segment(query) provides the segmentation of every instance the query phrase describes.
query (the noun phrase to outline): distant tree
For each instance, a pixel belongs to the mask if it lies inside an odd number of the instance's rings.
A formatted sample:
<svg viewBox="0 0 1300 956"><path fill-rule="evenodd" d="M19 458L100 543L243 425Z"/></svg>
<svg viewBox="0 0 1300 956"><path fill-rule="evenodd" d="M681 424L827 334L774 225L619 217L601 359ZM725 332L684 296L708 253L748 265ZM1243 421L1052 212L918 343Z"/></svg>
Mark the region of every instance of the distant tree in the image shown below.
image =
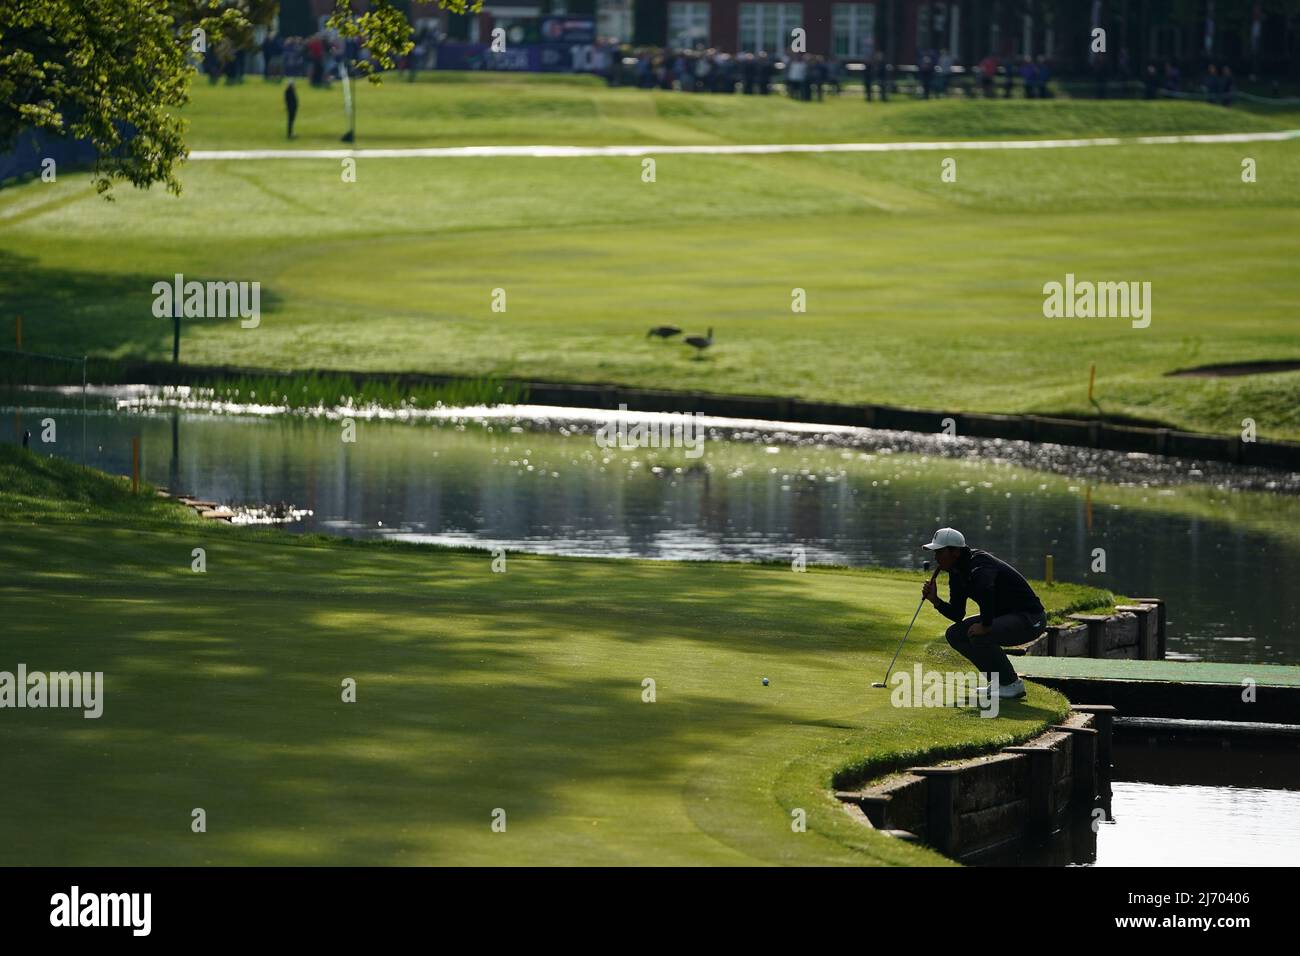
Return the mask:
<svg viewBox="0 0 1300 956"><path fill-rule="evenodd" d="M395 67L397 58L410 51L413 46L411 25L405 13L393 6L391 0L371 0L364 12L354 12L349 0L335 0L335 8L326 24L343 38L361 38L370 54L370 60L361 60L354 65L358 72L368 76L374 82L380 82L376 69L389 70ZM446 0L445 6L451 10L457 4L464 9L467 0ZM483 0L476 0L477 7L481 8Z"/></svg>
<svg viewBox="0 0 1300 956"><path fill-rule="evenodd" d="M440 6L454 14L463 15L470 13L474 13L481 12L484 0L438 0Z"/></svg>
<svg viewBox="0 0 1300 956"><path fill-rule="evenodd" d="M172 193L181 192L175 166L185 156L184 125L177 112L188 100L190 82L205 50L223 43L235 48L251 45L254 26L270 24L278 8L278 0L18 0L0 1L0 150L10 149L22 129L42 129L64 137L89 140L100 153L93 172L97 192L110 199L114 181L126 181L141 189L161 182ZM361 38L371 58L357 67L373 81L411 47L409 21L386 0L371 0L364 12L353 12L349 0L337 0L329 25L343 36ZM481 8L482 0L442 0L447 8L461 12Z"/></svg>

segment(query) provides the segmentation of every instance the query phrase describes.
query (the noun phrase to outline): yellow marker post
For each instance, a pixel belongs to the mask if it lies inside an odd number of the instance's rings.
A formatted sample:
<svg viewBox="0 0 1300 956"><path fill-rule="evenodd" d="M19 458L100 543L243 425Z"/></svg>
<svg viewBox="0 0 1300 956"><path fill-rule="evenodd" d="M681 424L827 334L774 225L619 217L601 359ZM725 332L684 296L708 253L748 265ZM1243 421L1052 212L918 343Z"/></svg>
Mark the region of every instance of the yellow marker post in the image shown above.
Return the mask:
<svg viewBox="0 0 1300 956"><path fill-rule="evenodd" d="M1090 367L1090 379L1088 393L1088 399L1090 403L1094 403L1095 371L1097 370L1094 362Z"/></svg>
<svg viewBox="0 0 1300 956"><path fill-rule="evenodd" d="M1093 513L1091 495L1091 486L1086 486L1085 510L1086 526L1088 531L1091 532L1093 524Z"/></svg>
<svg viewBox="0 0 1300 956"><path fill-rule="evenodd" d="M1054 585L1054 559L1052 554L1045 555L1045 581L1048 586Z"/></svg>

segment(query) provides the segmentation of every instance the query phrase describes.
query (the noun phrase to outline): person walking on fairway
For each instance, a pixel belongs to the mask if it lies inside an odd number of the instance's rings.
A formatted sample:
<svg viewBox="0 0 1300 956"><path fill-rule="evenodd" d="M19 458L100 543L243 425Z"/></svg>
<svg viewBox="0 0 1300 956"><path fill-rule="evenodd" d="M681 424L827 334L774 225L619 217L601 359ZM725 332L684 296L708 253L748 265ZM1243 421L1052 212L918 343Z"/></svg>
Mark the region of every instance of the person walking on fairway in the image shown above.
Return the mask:
<svg viewBox="0 0 1300 956"><path fill-rule="evenodd" d="M289 140L293 138L293 128L298 108L298 101L293 80L289 81L284 92L284 100L287 113L288 127L287 131Z"/></svg>
<svg viewBox="0 0 1300 956"><path fill-rule="evenodd" d="M989 552L970 548L960 532L951 528L937 529L932 541L921 546L933 552L939 569L948 573L949 601L940 600L933 578L923 585L922 594L942 615L955 622L946 632L948 643L970 661L981 673L998 675L998 697L1003 698L1024 698L1026 691L1002 647L1024 644L1039 635L1047 623L1042 603L1023 576L1013 567ZM977 604L980 614L963 619L968 598Z"/></svg>

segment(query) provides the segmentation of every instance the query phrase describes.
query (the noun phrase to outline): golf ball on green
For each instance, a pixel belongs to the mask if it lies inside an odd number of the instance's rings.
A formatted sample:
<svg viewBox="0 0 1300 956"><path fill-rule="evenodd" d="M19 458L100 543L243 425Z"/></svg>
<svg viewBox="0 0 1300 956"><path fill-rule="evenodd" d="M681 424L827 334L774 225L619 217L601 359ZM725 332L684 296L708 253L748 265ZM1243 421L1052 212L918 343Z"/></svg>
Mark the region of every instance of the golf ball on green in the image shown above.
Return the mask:
<svg viewBox="0 0 1300 956"><path fill-rule="evenodd" d="M769 679L763 676L762 680L762 684L766 687L769 683Z"/></svg>

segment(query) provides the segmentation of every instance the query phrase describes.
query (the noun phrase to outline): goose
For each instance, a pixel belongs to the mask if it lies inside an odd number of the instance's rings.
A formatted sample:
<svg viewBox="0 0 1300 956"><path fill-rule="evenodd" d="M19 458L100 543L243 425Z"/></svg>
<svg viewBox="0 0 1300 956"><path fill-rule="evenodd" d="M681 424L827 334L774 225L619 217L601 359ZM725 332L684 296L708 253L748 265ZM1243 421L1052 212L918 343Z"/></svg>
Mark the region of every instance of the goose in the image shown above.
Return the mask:
<svg viewBox="0 0 1300 956"><path fill-rule="evenodd" d="M713 339L713 330L710 326L707 336L703 337L696 335L686 337L683 341L697 350L697 358L702 356L704 350L711 346Z"/></svg>
<svg viewBox="0 0 1300 956"><path fill-rule="evenodd" d="M665 325L651 328L645 337L650 337L655 336L664 339L681 334L681 328Z"/></svg>

